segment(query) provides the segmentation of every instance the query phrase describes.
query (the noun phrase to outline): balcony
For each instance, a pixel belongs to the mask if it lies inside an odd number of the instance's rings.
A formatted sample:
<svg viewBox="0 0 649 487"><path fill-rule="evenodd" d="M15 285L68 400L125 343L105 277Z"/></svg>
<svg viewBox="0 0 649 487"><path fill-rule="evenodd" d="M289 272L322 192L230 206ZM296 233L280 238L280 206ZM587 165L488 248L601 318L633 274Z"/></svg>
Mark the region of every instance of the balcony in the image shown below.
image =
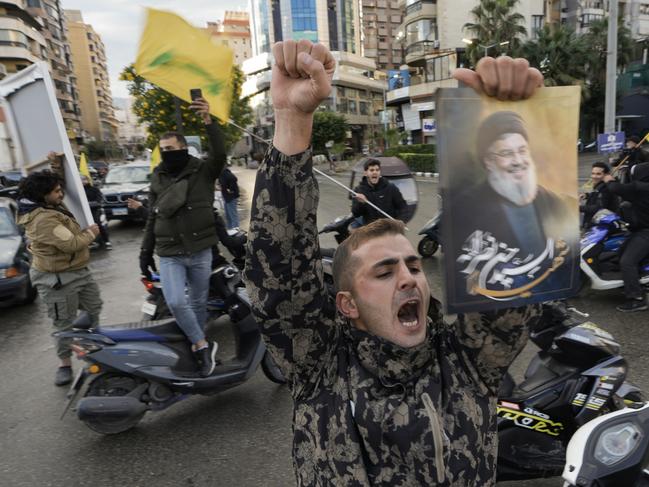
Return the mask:
<svg viewBox="0 0 649 487"><path fill-rule="evenodd" d="M437 0L420 0L407 6L404 13L403 24L405 25L421 18L435 17L437 14L437 5L436 7Z"/></svg>
<svg viewBox="0 0 649 487"><path fill-rule="evenodd" d="M434 54L438 53L440 49L440 44L439 40L428 40L416 42L407 46L405 51L405 60L408 64L423 57L427 55Z"/></svg>
<svg viewBox="0 0 649 487"><path fill-rule="evenodd" d="M436 0L419 0L418 2L412 3L405 8L405 15L406 17L422 10L423 9L425 4L436 4Z"/></svg>
<svg viewBox="0 0 649 487"><path fill-rule="evenodd" d="M386 103L389 105L405 101L409 99L414 100L418 100L427 99L433 96L439 88L446 88L457 87L458 83L455 79L449 78L450 79L445 79L419 83L410 86L388 91L386 95ZM416 82L416 77L413 77L412 81Z"/></svg>

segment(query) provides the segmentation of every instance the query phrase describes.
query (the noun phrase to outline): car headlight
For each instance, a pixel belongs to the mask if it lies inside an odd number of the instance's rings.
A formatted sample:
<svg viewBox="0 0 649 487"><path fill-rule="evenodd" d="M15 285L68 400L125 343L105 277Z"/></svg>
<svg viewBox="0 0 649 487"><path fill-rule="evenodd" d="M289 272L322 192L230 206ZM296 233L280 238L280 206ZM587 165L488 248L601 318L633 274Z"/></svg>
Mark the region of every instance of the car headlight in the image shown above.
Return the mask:
<svg viewBox="0 0 649 487"><path fill-rule="evenodd" d="M140 201L147 201L148 199L148 194L136 194L134 198Z"/></svg>
<svg viewBox="0 0 649 487"><path fill-rule="evenodd" d="M633 453L642 440L642 432L633 422L626 422L618 425L612 426L603 431L599 437L596 445L594 455L596 459L606 466L614 465Z"/></svg>

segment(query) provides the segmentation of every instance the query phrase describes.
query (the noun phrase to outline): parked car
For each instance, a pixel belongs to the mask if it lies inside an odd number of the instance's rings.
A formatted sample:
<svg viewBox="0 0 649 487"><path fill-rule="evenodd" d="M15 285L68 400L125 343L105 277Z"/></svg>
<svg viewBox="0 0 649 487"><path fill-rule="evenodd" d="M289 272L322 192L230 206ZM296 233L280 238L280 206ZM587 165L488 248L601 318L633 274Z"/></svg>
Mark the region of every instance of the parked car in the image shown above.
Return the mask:
<svg viewBox="0 0 649 487"><path fill-rule="evenodd" d="M107 175L101 188L104 201L103 206L107 220L127 220L136 221L141 220L140 213L130 209L126 206L129 198L136 199L146 204L148 200L148 195L150 184L150 164L138 162L113 167Z"/></svg>
<svg viewBox="0 0 649 487"><path fill-rule="evenodd" d="M88 163L89 169L94 169L97 173L98 177L102 178L102 179L106 177L110 169L108 163L101 161L90 161Z"/></svg>
<svg viewBox="0 0 649 487"><path fill-rule="evenodd" d="M18 199L18 185L22 175L20 171L7 171L5 172L0 172L0 197L8 197L14 199Z"/></svg>
<svg viewBox="0 0 649 487"><path fill-rule="evenodd" d="M23 304L31 303L36 299L37 293L36 288L30 283L29 270L31 262L31 256L28 251L26 238L16 223L17 219L17 203L12 199L0 196L0 305Z"/></svg>

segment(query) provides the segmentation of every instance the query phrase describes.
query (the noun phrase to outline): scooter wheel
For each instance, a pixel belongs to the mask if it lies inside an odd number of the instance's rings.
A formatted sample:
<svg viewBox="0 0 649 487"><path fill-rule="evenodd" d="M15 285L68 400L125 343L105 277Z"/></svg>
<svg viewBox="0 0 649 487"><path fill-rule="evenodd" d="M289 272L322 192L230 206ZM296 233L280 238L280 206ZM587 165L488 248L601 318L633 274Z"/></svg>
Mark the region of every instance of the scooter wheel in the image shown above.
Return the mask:
<svg viewBox="0 0 649 487"><path fill-rule="evenodd" d="M138 384L135 378L123 375L107 373L97 376L91 383L85 395L86 397L93 396L107 397L124 396L133 390ZM137 425L145 413L132 418L124 419L95 418L91 419L85 419L84 422L88 428L100 434L109 435L121 433L131 429Z"/></svg>
<svg viewBox="0 0 649 487"><path fill-rule="evenodd" d="M418 247L418 251L422 257L426 258L431 257L436 253L439 247L439 243L431 238L426 236L419 242Z"/></svg>
<svg viewBox="0 0 649 487"><path fill-rule="evenodd" d="M270 354L267 350L261 362L261 366L264 373L267 378L271 381L278 384L286 384L287 381L281 371L274 362Z"/></svg>

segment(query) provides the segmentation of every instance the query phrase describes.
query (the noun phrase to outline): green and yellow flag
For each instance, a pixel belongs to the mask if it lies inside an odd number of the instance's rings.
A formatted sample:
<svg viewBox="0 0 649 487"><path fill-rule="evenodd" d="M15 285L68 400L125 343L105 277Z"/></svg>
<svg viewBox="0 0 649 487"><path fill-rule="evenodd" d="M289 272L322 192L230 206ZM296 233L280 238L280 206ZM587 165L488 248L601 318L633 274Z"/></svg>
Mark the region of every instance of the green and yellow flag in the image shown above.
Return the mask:
<svg viewBox="0 0 649 487"><path fill-rule="evenodd" d="M151 154L150 165L150 172L154 172L152 171L160 164L161 160L161 156L160 152L159 145L156 145Z"/></svg>
<svg viewBox="0 0 649 487"><path fill-rule="evenodd" d="M210 103L210 113L223 121L228 121L232 94L232 72L233 58L232 51L226 46L218 46L212 43L207 32L192 26L182 18L172 13L148 8L146 24L142 36L135 64L135 68L138 74L164 90L187 102L191 102L189 89L200 88L205 99Z"/></svg>
<svg viewBox="0 0 649 487"><path fill-rule="evenodd" d="M93 185L93 183L89 170L87 160L85 153L81 153L80 157L79 168L79 173L87 177L91 185Z"/></svg>

